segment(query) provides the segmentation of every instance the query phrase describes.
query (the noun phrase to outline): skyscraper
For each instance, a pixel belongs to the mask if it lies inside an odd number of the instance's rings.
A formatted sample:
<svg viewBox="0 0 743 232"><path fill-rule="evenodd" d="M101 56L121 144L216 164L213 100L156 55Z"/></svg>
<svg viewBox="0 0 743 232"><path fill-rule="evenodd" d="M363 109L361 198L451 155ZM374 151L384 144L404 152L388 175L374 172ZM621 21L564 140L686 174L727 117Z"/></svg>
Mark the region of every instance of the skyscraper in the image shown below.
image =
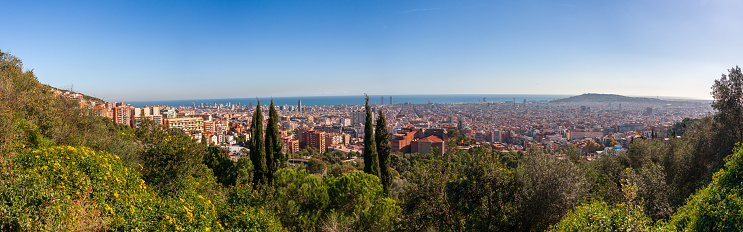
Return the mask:
<svg viewBox="0 0 743 232"><path fill-rule="evenodd" d="M381 96L381 105L384 105L384 98L385 97Z"/></svg>
<svg viewBox="0 0 743 232"><path fill-rule="evenodd" d="M389 98L389 104L392 105L393 105L393 100L391 95Z"/></svg>
<svg viewBox="0 0 743 232"><path fill-rule="evenodd" d="M298 102L298 107L297 111L300 112L302 112L302 108L301 99L299 99Z"/></svg>

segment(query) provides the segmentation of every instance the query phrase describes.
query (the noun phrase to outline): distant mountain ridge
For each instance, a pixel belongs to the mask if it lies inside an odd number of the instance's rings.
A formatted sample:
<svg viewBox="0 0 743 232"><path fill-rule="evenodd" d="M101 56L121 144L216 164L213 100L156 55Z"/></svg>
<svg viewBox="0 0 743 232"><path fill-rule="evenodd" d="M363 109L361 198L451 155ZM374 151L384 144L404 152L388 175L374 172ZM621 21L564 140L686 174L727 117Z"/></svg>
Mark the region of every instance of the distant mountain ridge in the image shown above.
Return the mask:
<svg viewBox="0 0 743 232"><path fill-rule="evenodd" d="M570 97L561 99L557 99L549 102L554 103L561 103L594 102L623 102L646 103L667 103L671 101L666 100L662 100L655 98L635 97L631 97L614 94L585 93L585 94Z"/></svg>

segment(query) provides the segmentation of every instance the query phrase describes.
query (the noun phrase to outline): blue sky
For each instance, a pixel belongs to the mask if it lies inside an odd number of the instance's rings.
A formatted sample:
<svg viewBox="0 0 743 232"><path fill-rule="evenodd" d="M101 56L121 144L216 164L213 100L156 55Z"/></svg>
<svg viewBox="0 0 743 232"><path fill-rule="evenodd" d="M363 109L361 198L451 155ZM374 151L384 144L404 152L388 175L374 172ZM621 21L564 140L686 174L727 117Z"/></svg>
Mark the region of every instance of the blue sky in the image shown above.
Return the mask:
<svg viewBox="0 0 743 232"><path fill-rule="evenodd" d="M180 99L380 94L577 94L590 92L645 96L667 96L710 99L710 85L732 66L743 65L743 1L723 0L688 1L644 0L598 1L403 1L11 1L2 2L3 19L0 23L0 49L22 59L26 68L33 69L41 82L63 88L69 88L110 101L162 100Z"/></svg>

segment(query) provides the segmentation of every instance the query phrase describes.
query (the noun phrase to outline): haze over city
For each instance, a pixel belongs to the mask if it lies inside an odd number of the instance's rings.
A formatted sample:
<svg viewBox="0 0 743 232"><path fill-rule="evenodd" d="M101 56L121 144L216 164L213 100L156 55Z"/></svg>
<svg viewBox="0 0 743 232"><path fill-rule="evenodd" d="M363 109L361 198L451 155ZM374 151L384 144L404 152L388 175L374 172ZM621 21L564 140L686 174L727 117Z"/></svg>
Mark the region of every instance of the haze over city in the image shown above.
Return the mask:
<svg viewBox="0 0 743 232"><path fill-rule="evenodd" d="M0 38L4 51L23 58L25 68L34 70L40 82L62 88L69 88L110 101L128 101L302 96L426 94L551 94L574 95L590 92L642 96L667 96L710 100L710 85L728 69L743 63L741 38L743 15L736 12L743 4L738 1L280 1L161 2L139 1L109 2L12 1L3 3L4 20L0 24L5 29Z"/></svg>

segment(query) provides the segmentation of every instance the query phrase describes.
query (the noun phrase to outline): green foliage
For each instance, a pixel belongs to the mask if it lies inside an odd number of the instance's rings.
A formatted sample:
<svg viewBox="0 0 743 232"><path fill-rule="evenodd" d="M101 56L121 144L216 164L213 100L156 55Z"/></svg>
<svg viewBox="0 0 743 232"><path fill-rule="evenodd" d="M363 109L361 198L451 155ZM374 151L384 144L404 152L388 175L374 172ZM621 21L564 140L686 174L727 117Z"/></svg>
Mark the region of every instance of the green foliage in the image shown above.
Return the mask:
<svg viewBox="0 0 743 232"><path fill-rule="evenodd" d="M0 52L0 105L0 154L10 154L10 145L18 140L27 140L21 128L17 127L20 120L27 128L34 128L35 133L28 136L42 137L54 143L75 146L86 146L114 154L129 162L136 162L141 149L132 137L131 129L124 125L115 125L109 118L97 116L96 112L86 108L80 108L77 100L54 95L50 87L39 83L32 71L24 71L21 60L7 53Z"/></svg>
<svg viewBox="0 0 743 232"><path fill-rule="evenodd" d="M544 230L550 225L559 221L566 212L574 207L582 199L587 195L587 184L576 165L569 161L556 159L542 154L539 150L531 149L526 155L516 171L516 178L519 188L517 196L519 211L518 216L515 220L519 222L520 230Z"/></svg>
<svg viewBox="0 0 743 232"><path fill-rule="evenodd" d="M637 209L631 210L626 210L626 208L622 203L613 207L608 205L602 201L594 201L589 204L582 205L577 207L572 211L566 214L564 218L558 223L550 227L549 231L631 231L648 231L653 222L644 215L642 211Z"/></svg>
<svg viewBox="0 0 743 232"><path fill-rule="evenodd" d="M213 171L217 181L225 187L248 183L248 182L252 181L252 163L248 157L240 157L237 162L232 161L229 157L228 151L219 147L213 146L209 146L204 157L204 164Z"/></svg>
<svg viewBox="0 0 743 232"><path fill-rule="evenodd" d="M349 218L353 223L351 227L355 230L360 231L384 231L392 228L397 219L400 209L395 205L395 201L384 197L383 190L378 177L363 172L353 171L347 174L337 177L328 176L322 181L327 185L327 189L329 202L328 206L332 212L338 212Z"/></svg>
<svg viewBox="0 0 743 232"><path fill-rule="evenodd" d="M480 158L472 158L465 162L461 169L462 177L447 184L446 189L448 200L456 210L456 216L461 223L457 225L456 230L501 231L514 229L512 219L516 209L515 199L516 185L512 171L506 169L497 161L497 157L488 155Z"/></svg>
<svg viewBox="0 0 743 232"><path fill-rule="evenodd" d="M271 180L272 182L274 172L278 170L279 163L275 161L277 161L275 155L279 155L278 153L281 151L279 146L280 140L278 133L278 118L274 118L272 114L276 114L275 110L272 99L269 108L269 117L267 123L265 134L265 138L264 143L266 168L265 171L265 179L270 186Z"/></svg>
<svg viewBox="0 0 743 232"><path fill-rule="evenodd" d="M648 216L649 216L654 220L666 219L673 213L673 209L671 205L671 198L674 194L666 182L665 172L662 166L650 163L652 164L645 165L637 171L632 171L630 174L631 178L638 187L637 198L641 199L643 208Z"/></svg>
<svg viewBox="0 0 743 232"><path fill-rule="evenodd" d="M743 149L740 144L726 160L725 168L714 174L712 181L708 186L700 190L689 198L686 205L679 208L677 213L670 219L667 227L674 230L691 231L739 231L743 230L743 190L743 156Z"/></svg>
<svg viewBox="0 0 743 232"><path fill-rule="evenodd" d="M272 188L264 190L265 204L267 208L276 213L282 224L288 229L296 231L313 231L317 227L319 222L323 219L323 210L327 207L328 201L327 188L319 177L310 174L305 170L298 171L291 168L285 168L280 170L276 173Z"/></svg>
<svg viewBox="0 0 743 232"><path fill-rule="evenodd" d="M255 207L261 200L257 194L257 190L248 184L239 184L230 189L227 197L227 201L223 211L220 212L220 217L226 230L236 231L283 231L282 226L272 214L263 207Z"/></svg>
<svg viewBox="0 0 743 232"><path fill-rule="evenodd" d="M164 126L155 124L152 120L143 120L139 125L136 131L137 138L144 144L144 151L140 157L142 166L142 177L148 184L161 193L167 195L172 195L183 189L197 178L204 175L206 167L202 164L205 154L205 148L200 144L192 140L189 136L178 129L168 129Z"/></svg>
<svg viewBox="0 0 743 232"><path fill-rule="evenodd" d="M312 174L324 174L324 172L326 168L326 163L321 160L315 158L311 158L306 164L305 167L308 172Z"/></svg>
<svg viewBox="0 0 743 232"><path fill-rule="evenodd" d="M668 129L668 134L671 135L675 134L677 136L683 136L683 134L691 128L690 126L699 121L701 120L699 119L684 118L681 122L676 122L672 127ZM671 137L673 136L668 136Z"/></svg>
<svg viewBox="0 0 743 232"><path fill-rule="evenodd" d="M364 172L371 174L375 176L380 176L380 172L379 159L376 146L371 108L368 103L369 99L366 95L366 102L365 106L366 112L366 121L364 131L365 132L364 139L364 149L363 153L364 161Z"/></svg>
<svg viewBox="0 0 743 232"><path fill-rule="evenodd" d="M714 115L715 121L720 125L716 128L718 132L715 140L719 146L719 152L727 154L731 151L735 143L743 140L743 74L740 68L736 66L728 70L728 75L722 74L720 79L716 80L712 88L712 93L714 100L711 106L717 111Z"/></svg>
<svg viewBox="0 0 743 232"><path fill-rule="evenodd" d="M330 169L329 174L330 174L336 177L343 175L352 171L358 170L350 164L346 163L341 163L343 164L339 164L333 165Z"/></svg>
<svg viewBox="0 0 743 232"><path fill-rule="evenodd" d="M263 135L263 116L261 110L260 101L258 101L252 120L250 129L251 131L250 145L251 143L250 154L250 158L254 168L253 185L258 186L268 183L268 166Z"/></svg>
<svg viewBox="0 0 743 232"><path fill-rule="evenodd" d="M329 205L338 211L349 215L359 211L367 209L377 200L382 196L382 189L378 178L362 172L355 171L339 177L328 177L323 180L328 187L328 195L330 200Z"/></svg>
<svg viewBox="0 0 743 232"><path fill-rule="evenodd" d="M375 133L375 137L376 145L378 152L378 156L379 166L380 172L378 177L380 178L383 188L385 194L389 195L389 190L390 184L392 179L391 170L389 166L390 160L390 154L391 150L389 133L387 128L386 119L384 114L382 110L379 110L379 115L377 119L377 123Z"/></svg>
<svg viewBox="0 0 743 232"><path fill-rule="evenodd" d="M454 225L453 210L446 198L446 183L455 179L453 167L443 160L434 158L429 155L412 154L408 156L411 164L410 169L404 172L403 176L409 183L404 192L399 194L399 199L403 217L400 226L403 230L411 231L432 230L454 230Z"/></svg>
<svg viewBox="0 0 743 232"><path fill-rule="evenodd" d="M0 189L0 224L2 228L13 230L100 230L104 229L119 230L178 230L204 230L208 228L220 228L216 216L217 210L211 201L193 191L179 192L179 198L161 198L155 192L151 191L136 171L125 166L117 156L104 152L96 152L86 147L53 146L51 147L23 151L14 158L14 173L3 173L7 178L2 178Z"/></svg>
<svg viewBox="0 0 743 232"><path fill-rule="evenodd" d="M287 162L288 158L282 151L283 143L281 138L279 134L279 129L278 124L279 120L277 111L275 109L274 105L273 100L271 100L268 124L266 130L265 144L266 154L266 159L268 170L267 172L268 176L267 180L272 182L273 174L281 168L285 167Z"/></svg>
<svg viewBox="0 0 743 232"><path fill-rule="evenodd" d="M327 176L322 179L303 170L298 171L290 168L285 168L277 171L272 187L261 190L260 195L264 196L262 201L250 204L265 206L277 215L281 222L287 229L299 231L309 231L333 229L343 231L347 230L368 231L387 231L392 230L399 217L400 210L393 199L383 197L381 185L377 177L358 171L353 171L337 177Z"/></svg>

